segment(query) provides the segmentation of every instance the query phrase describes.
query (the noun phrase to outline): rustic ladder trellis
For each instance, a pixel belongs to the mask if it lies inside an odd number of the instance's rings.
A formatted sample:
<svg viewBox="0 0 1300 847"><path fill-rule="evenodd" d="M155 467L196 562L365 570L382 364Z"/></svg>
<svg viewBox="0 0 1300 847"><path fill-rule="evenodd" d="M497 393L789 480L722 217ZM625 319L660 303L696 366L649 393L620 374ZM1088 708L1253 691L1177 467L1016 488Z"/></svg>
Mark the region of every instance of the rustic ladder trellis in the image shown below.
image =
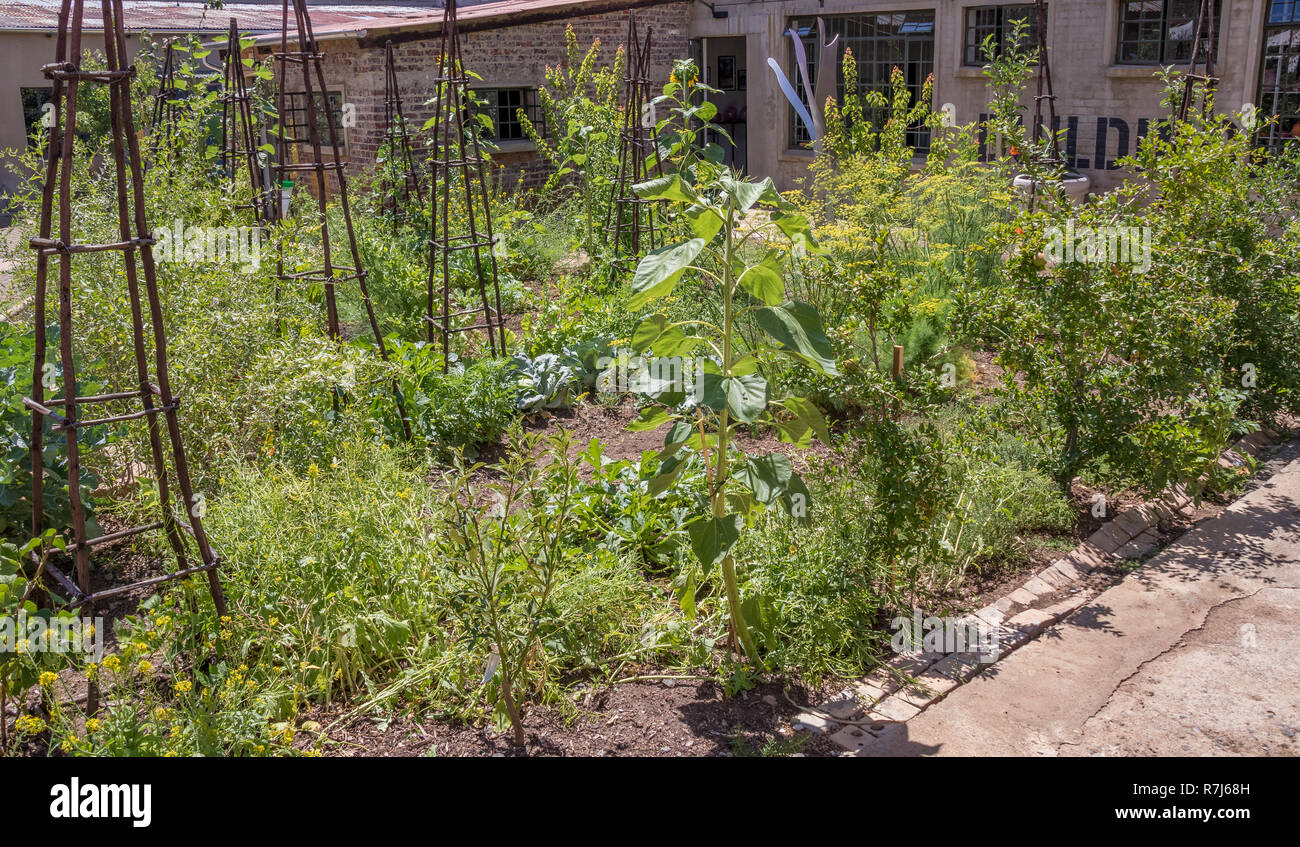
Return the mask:
<svg viewBox="0 0 1300 847"><path fill-rule="evenodd" d="M1036 24L1036 34L1038 50L1038 66L1033 137L1036 146L1041 147L1045 133L1048 140L1046 153L1036 154L1039 164L1058 166L1063 164L1057 134L1057 118L1050 64L1047 30L1047 8L1045 0L1035 0Z"/></svg>
<svg viewBox="0 0 1300 847"><path fill-rule="evenodd" d="M163 66L160 74L158 91L155 97L150 126L150 134L154 135L161 129L165 131L167 139L174 136L177 125L176 103L177 93L175 74L174 42L169 41L165 49Z"/></svg>
<svg viewBox="0 0 1300 847"><path fill-rule="evenodd" d="M335 288L339 282L357 281L362 301L380 357L388 361L388 351L367 286L367 274L362 265L351 214L340 130L330 102L322 64L323 54L319 51L305 0L283 0L280 49L271 55L278 64L276 185L282 188L295 174L307 172L314 175L318 230L323 260L323 267L295 272L285 272L282 238L279 245L278 276L281 281L322 283L325 295L328 335L336 342L342 341ZM335 264L327 210L330 188L327 172L332 173L337 187L336 194L345 227L352 266ZM304 126L289 126L287 118L294 113L289 102L291 93L300 93L303 99ZM397 385L393 383L393 394L406 438L411 438L410 424ZM299 66L302 74L300 92L290 92L287 86L289 65ZM295 50L290 50L289 16L292 5L296 33ZM326 129L331 156L327 161L322 152L321 128ZM308 146L304 161L295 161L299 146L306 141ZM284 218L282 202L273 202L276 219ZM306 138L295 135L305 129Z"/></svg>
<svg viewBox="0 0 1300 847"><path fill-rule="evenodd" d="M431 223L426 315L429 342L433 344L435 332L441 335L444 371L449 367L451 333L485 329L491 355L506 355L506 344L498 278L497 246L493 231L484 159L477 130L466 130L471 106L470 78L463 66L455 0L447 0L441 30L441 41L435 87L432 134ZM452 254L469 250L481 305L452 313ZM464 189L464 207L461 227L453 226L452 191L456 182ZM458 326L454 319L481 315L480 321ZM435 315L435 294L441 282L441 312ZM489 280L493 293L489 302Z"/></svg>
<svg viewBox="0 0 1300 847"><path fill-rule="evenodd" d="M395 229L413 197L422 209L425 201L421 179L415 163L396 72L395 55L392 40L385 42L385 90L384 94L385 116L385 142L388 159L381 172L380 189L381 207L391 213ZM400 177L395 169L400 170Z"/></svg>
<svg viewBox="0 0 1300 847"><path fill-rule="evenodd" d="M223 173L233 181L238 179L240 169L246 170L252 197L248 204L241 204L239 208L251 208L257 221L270 220L272 195L264 180L252 115L252 103L246 80L236 19L231 16L223 72L222 102L220 165Z"/></svg>
<svg viewBox="0 0 1300 847"><path fill-rule="evenodd" d="M656 175L663 176L658 153L649 74L652 37L652 28L647 28L644 40L640 40L634 11L629 11L625 55L625 71L623 93L625 110L620 139L619 173L613 187L605 225L612 241L613 260L610 275L633 270L643 253L658 246L659 229L656 219L658 202L639 198L632 186L649 178L649 158L654 155Z"/></svg>
<svg viewBox="0 0 1300 847"><path fill-rule="evenodd" d="M1216 21L1215 10L1216 0L1201 0L1187 73L1183 79L1182 97L1178 115L1180 121L1186 121L1195 95L1196 83L1202 83L1201 111L1207 117L1212 105L1212 93L1219 80L1214 74L1214 67L1216 40ZM1205 44L1204 73L1198 73L1197 68L1201 61L1201 47Z"/></svg>
<svg viewBox="0 0 1300 847"><path fill-rule="evenodd" d="M1035 97L1035 110L1033 122L1034 164L1055 171L1065 166L1060 151L1057 130L1056 96L1054 92L1051 73L1047 32L1047 8L1045 0L1035 0L1036 32L1038 55L1037 87ZM1032 179L1030 185L1029 207L1031 211L1035 208L1039 189L1039 179Z"/></svg>
<svg viewBox="0 0 1300 847"><path fill-rule="evenodd" d="M38 237L29 240L37 255L34 307L35 347L32 396L23 400L32 413L32 524L35 535L43 530L44 485L43 446L46 424L65 437L73 542L67 549L76 564L72 578L48 560L43 568L68 597L68 605L93 610L95 602L139 588L204 573L218 613L225 614L226 603L217 571L219 561L203 529L204 498L195 495L181 438L177 412L179 403L170 388L165 333L150 232L145 217L143 168L131 105L132 68L124 31L122 0L101 0L107 70L82 70L81 63L84 0L62 0L54 61L41 69L53 85L54 119L49 131ZM131 330L137 381L135 389L78 397L73 335L73 261L75 256L102 251L121 251L132 318ZM77 433L92 427L143 419L147 428L161 515L152 523L89 538L78 481L81 468ZM110 243L76 243L72 230L72 174L79 86L84 83L108 86L120 240ZM161 528L177 558L177 570L130 584L91 591L88 557L94 548ZM46 299L50 258L58 256L58 370L47 360ZM127 402L140 405L137 411L82 418L83 406ZM165 423L166 438L184 517L174 514L160 417ZM54 381L56 372L62 380L62 399L45 398L47 380ZM197 546L197 564L192 567L182 530ZM146 349L147 335L152 335L152 362ZM55 208L59 219L57 237L52 233ZM150 317L147 334L143 312L146 306ZM139 279L143 275L144 305Z"/></svg>

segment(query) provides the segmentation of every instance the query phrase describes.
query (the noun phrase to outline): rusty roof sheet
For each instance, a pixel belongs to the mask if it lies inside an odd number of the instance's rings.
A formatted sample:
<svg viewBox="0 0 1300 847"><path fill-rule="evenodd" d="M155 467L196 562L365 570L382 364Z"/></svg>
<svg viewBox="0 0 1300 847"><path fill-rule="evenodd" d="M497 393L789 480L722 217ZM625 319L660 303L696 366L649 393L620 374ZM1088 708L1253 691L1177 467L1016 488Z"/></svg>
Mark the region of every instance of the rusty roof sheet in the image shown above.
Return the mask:
<svg viewBox="0 0 1300 847"><path fill-rule="evenodd" d="M227 31L230 18L235 17L241 31L255 33L280 32L282 11L280 3L224 3L221 8L210 8L204 0L122 0L127 31L216 33ZM384 24L386 18L398 18L415 13L441 17L442 11L431 1L429 8L397 7L384 5L313 3L308 7L314 28L329 27L347 28L367 24ZM6 0L0 6L0 31L47 31L56 29L62 0ZM85 11L84 29L91 31L102 30L102 21L98 3L88 2Z"/></svg>
<svg viewBox="0 0 1300 847"><path fill-rule="evenodd" d="M492 26L524 25L542 19L560 19L590 11L619 11L631 7L657 5L675 0L490 0L457 7L457 20L467 31L493 20ZM310 8L314 34L320 40L357 36L374 37L380 32L408 29L440 29L445 10L440 8L392 8L378 20L367 20L326 22L319 18L314 7ZM258 41L267 41L265 36Z"/></svg>

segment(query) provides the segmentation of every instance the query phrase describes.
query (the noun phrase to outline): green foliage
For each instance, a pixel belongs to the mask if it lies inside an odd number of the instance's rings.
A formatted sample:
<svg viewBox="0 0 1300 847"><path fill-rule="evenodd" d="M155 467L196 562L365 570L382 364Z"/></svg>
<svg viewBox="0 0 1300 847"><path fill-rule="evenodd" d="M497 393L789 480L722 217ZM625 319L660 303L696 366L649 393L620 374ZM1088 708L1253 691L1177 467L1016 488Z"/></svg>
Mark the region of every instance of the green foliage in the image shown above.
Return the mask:
<svg viewBox="0 0 1300 847"><path fill-rule="evenodd" d="M32 534L31 461L33 413L21 401L33 395L34 334L17 332L12 325L0 323L0 453L5 458L0 467L0 539L16 543L26 541ZM63 532L71 529L71 505L68 491L66 435L52 431L53 421L42 417L42 462L44 473L42 504L42 526ZM102 426L78 429L77 438L82 458L79 483L82 501L89 511L92 507L90 493L97 485L97 479L86 463L108 443L108 428ZM46 328L48 376L43 376L47 397L62 396L62 370L58 364L58 331L56 325ZM95 383L82 378L79 382L77 393L82 396L95 393ZM92 536L99 533L93 517L87 516L87 529Z"/></svg>
<svg viewBox="0 0 1300 847"><path fill-rule="evenodd" d="M559 67L546 69L546 82L539 90L538 97L547 132L539 131L522 108L518 114L525 133L553 169L543 190L548 195L565 185L575 185L584 223L583 244L589 253L595 254L605 238L599 231L604 224L603 206L618 174L619 140L623 117L618 101L626 56L621 48L610 65L598 67L601 45L598 39L583 54L571 25L565 31L566 59Z"/></svg>
<svg viewBox="0 0 1300 847"><path fill-rule="evenodd" d="M761 662L743 611L731 551L747 518L764 508L781 506L797 517L807 516L807 490L783 453L734 459L728 450L734 428L763 422L776 428L783 439L805 447L814 435L828 441L827 428L818 408L802 398L771 399L768 381L758 373L761 362L780 356L832 375L836 368L818 313L808 304L786 299L783 275L790 248L780 244L816 249L807 220L776 192L771 181L745 182L724 168L689 154L678 160L679 171L635 186L638 196L648 200L665 200L690 222L693 239L655 249L640 261L632 282L631 309L668 294L688 272L711 289L722 316L720 324L698 319L671 322L662 314L651 315L632 334L634 350L663 357L685 355L703 347L717 357L705 360L691 409L672 415L663 407L643 412L639 428L675 421L666 438L660 474L670 483L686 464L689 454L678 455L684 446L703 451L709 472L708 510L687 525L701 576L720 565L733 629L751 662ZM737 318L750 312L766 335L745 350L738 347ZM761 203L774 208L766 225L742 233L740 219ZM772 236L759 260L747 262L741 252L754 236L770 229ZM669 388L658 396L666 408L688 401L681 389ZM693 592L693 577L688 577L685 592Z"/></svg>
<svg viewBox="0 0 1300 847"><path fill-rule="evenodd" d="M491 650L482 681L501 715L512 725L517 746L525 743L521 709L530 667L545 668L545 661L531 662L534 651L545 650L539 639L543 629L556 627L556 609L550 602L566 552L565 538L574 526L573 503L578 480L575 460L569 455L570 437L562 429L544 445L553 460L545 467L534 458L542 446L540 435L512 431L507 455L500 465L501 481L476 485L463 471L449 479L449 509L442 524L447 538L446 550L458 589L457 613L472 638L486 641Z"/></svg>

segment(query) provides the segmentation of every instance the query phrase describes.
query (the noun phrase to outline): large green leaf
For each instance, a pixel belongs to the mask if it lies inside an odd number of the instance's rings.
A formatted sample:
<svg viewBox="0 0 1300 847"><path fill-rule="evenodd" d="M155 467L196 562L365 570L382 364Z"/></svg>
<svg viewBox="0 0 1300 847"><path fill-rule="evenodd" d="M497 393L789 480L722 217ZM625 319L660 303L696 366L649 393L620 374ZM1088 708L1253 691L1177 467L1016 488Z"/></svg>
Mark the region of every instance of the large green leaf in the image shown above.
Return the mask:
<svg viewBox="0 0 1300 847"><path fill-rule="evenodd" d="M837 369L829 339L825 335L820 316L814 307L801 301L788 301L778 306L766 307L755 312L756 320L768 335L778 342L782 350L798 360L828 375L837 375Z"/></svg>
<svg viewBox="0 0 1300 847"><path fill-rule="evenodd" d="M647 254L638 265L632 282L633 294L628 303L628 308L636 311L652 299L667 295L681 276L685 268L690 265L707 244L702 238L695 238L683 243L661 247Z"/></svg>
<svg viewBox="0 0 1300 847"><path fill-rule="evenodd" d="M711 242L721 229L724 222L717 210L713 206L696 205L686 210L685 216L695 236L703 239L707 242Z"/></svg>
<svg viewBox="0 0 1300 847"><path fill-rule="evenodd" d="M648 431L656 429L674 419L665 408L658 406L651 406L642 410L638 418L626 427L630 431Z"/></svg>
<svg viewBox="0 0 1300 847"><path fill-rule="evenodd" d="M825 443L830 444L829 431L824 417L816 404L805 398L789 397L781 400L781 405L794 416L793 420L783 421L780 426L783 436L787 436L790 441L800 446L807 446L810 441L810 436L814 435Z"/></svg>
<svg viewBox="0 0 1300 847"><path fill-rule="evenodd" d="M755 374L728 377L722 380L722 389L725 395L727 407L734 417L746 423L753 423L768 405L768 383L764 378Z"/></svg>
<svg viewBox="0 0 1300 847"><path fill-rule="evenodd" d="M749 293L769 306L776 306L784 300L785 288L779 254L771 250L760 263L744 270L739 279L739 284Z"/></svg>
<svg viewBox="0 0 1300 847"><path fill-rule="evenodd" d="M700 404L715 411L729 410L736 419L746 423L753 423L766 407L768 399L768 385L765 379L755 374L727 377L706 371L701 378Z"/></svg>
<svg viewBox="0 0 1300 847"><path fill-rule="evenodd" d="M772 453L765 456L750 456L747 461L736 468L732 475L734 479L749 488L756 500L764 504L772 503L785 492L793 473L792 465L788 457L780 453Z"/></svg>
<svg viewBox="0 0 1300 847"><path fill-rule="evenodd" d="M700 518L686 526L691 539L692 549L706 574L727 555L739 537L743 519L739 514L731 514L720 518L711 516Z"/></svg>
<svg viewBox="0 0 1300 847"><path fill-rule="evenodd" d="M633 191L640 199L649 200L667 200L694 203L699 197L690 186L676 174L666 176L654 178L637 184L633 186Z"/></svg>

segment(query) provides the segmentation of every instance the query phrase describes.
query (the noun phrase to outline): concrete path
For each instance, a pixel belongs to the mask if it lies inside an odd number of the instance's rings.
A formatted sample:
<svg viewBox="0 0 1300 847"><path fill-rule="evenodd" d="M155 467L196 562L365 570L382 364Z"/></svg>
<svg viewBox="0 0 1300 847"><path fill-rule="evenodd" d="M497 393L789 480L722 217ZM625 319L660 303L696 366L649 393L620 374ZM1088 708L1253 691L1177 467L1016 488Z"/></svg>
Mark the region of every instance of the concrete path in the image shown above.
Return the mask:
<svg viewBox="0 0 1300 847"><path fill-rule="evenodd" d="M1274 461L1283 468L1214 519L1195 527L1129 577L1079 609L1076 613L909 721L886 726L865 755L1053 756L1102 755L1300 755L1300 510L1300 444L1293 442Z"/></svg>

